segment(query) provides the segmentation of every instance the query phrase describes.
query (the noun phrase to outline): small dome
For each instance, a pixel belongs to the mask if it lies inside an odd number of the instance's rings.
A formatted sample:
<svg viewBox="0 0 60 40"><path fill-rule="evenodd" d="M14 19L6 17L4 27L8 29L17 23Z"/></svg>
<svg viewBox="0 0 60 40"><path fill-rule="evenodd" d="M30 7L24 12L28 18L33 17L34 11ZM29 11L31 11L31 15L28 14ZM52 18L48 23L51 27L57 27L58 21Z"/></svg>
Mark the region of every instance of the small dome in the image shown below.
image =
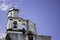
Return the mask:
<svg viewBox="0 0 60 40"><path fill-rule="evenodd" d="M12 11L18 11L20 10L13 8L15 7L11 7L9 10L9 12Z"/></svg>

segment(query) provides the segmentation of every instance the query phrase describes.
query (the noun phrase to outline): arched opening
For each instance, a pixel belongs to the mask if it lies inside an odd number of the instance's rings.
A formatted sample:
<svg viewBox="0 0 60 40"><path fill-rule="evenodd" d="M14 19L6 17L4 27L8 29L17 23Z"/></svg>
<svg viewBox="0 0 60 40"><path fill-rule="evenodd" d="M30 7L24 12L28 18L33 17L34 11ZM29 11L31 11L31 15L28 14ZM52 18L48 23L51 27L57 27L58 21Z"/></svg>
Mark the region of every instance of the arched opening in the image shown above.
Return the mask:
<svg viewBox="0 0 60 40"><path fill-rule="evenodd" d="M14 27L13 25L13 28L17 28L16 24Z"/></svg>
<svg viewBox="0 0 60 40"><path fill-rule="evenodd" d="M26 26L24 25L22 25L22 29L25 29L26 31Z"/></svg>
<svg viewBox="0 0 60 40"><path fill-rule="evenodd" d="M23 23L22 28L22 32L24 35L26 31L26 27Z"/></svg>

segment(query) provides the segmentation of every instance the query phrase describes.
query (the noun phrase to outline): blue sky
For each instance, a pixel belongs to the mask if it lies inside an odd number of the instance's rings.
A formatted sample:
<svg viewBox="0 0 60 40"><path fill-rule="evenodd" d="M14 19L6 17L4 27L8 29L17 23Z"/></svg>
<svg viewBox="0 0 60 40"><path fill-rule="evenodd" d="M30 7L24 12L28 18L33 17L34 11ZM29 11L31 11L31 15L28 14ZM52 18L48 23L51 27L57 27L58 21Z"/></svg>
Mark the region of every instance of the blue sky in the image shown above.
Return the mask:
<svg viewBox="0 0 60 40"><path fill-rule="evenodd" d="M36 24L37 32L38 36L39 35L51 36L52 38L52 40L59 40L60 38L59 39L60 35L60 30L59 32L60 28L60 0L17 0L19 1L15 0L14 4L15 2L14 7L15 5L17 9L18 8L20 10L19 15L19 17L21 17L25 19L28 19L32 21ZM0 12L0 34L4 35L7 21L8 15L7 17L8 10L2 11L1 9ZM11 3L12 5L14 0L13 1L11 0L10 4ZM9 4L8 2L7 4ZM0 3L0 5L1 5L1 4Z"/></svg>

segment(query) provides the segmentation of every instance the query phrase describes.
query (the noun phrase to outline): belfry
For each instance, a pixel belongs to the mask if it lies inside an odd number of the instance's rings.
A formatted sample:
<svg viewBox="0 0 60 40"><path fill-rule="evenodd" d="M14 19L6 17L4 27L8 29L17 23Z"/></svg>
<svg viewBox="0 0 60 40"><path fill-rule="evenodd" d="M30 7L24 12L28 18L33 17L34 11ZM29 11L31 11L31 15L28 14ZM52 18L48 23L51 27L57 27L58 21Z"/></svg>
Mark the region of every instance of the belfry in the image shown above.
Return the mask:
<svg viewBox="0 0 60 40"><path fill-rule="evenodd" d="M6 36L4 38L0 39L1 40L51 40L51 37L49 36L37 35L36 28L35 22L34 24L32 21L24 19L18 16L19 11L20 10L13 7L11 7L8 12L8 17L7 24L6 29L7 27L6 32Z"/></svg>

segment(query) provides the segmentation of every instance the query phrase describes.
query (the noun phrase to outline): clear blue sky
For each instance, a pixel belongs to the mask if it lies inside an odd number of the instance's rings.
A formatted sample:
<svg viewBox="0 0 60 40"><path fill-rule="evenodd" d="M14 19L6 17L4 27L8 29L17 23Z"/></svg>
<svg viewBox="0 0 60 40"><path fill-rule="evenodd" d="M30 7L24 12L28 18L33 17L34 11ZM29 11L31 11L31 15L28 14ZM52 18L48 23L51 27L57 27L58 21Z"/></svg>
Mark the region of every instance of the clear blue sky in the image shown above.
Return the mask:
<svg viewBox="0 0 60 40"><path fill-rule="evenodd" d="M37 32L38 35L42 35L51 36L52 38L52 40L60 40L60 0L22 0L18 1L20 0L17 1L15 0L15 5L18 9L19 7L20 12L19 13L19 17L21 17L25 19L28 19L32 21L36 24ZM7 20L7 19L8 15L7 17L8 10L4 11L1 11L0 9L0 34L2 34L3 35L5 31ZM14 1L10 2L13 3L13 2ZM16 4L17 4L17 5L16 6Z"/></svg>

